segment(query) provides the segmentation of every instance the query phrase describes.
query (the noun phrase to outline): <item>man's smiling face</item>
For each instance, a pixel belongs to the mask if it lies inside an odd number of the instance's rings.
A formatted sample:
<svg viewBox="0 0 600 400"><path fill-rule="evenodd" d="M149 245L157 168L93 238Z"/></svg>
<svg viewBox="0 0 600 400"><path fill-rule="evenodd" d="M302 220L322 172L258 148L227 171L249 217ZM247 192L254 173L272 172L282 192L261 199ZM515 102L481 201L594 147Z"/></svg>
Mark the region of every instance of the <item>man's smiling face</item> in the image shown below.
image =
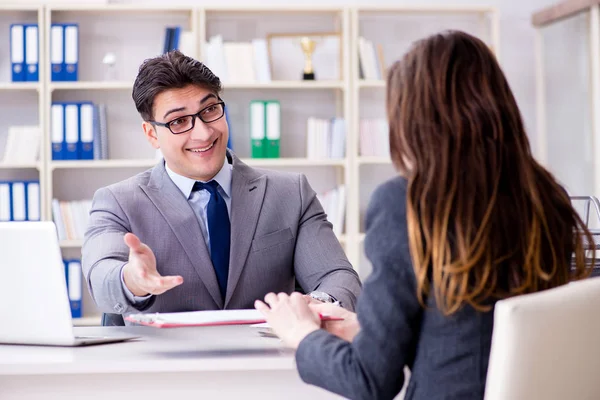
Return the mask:
<svg viewBox="0 0 600 400"><path fill-rule="evenodd" d="M178 174L195 180L208 181L214 177L222 167L225 157L228 138L228 126L225 116L207 124L195 116L194 128L186 132L178 134L173 134L168 127L158 126L146 121L143 124L145 135L154 148L160 148L164 158L169 168ZM196 85L189 85L182 88L165 90L157 95L154 100L153 109L154 121L161 123L175 121L172 126L174 130L178 122L178 118L197 113L204 109L204 117L215 112L220 113L219 98L215 93Z"/></svg>

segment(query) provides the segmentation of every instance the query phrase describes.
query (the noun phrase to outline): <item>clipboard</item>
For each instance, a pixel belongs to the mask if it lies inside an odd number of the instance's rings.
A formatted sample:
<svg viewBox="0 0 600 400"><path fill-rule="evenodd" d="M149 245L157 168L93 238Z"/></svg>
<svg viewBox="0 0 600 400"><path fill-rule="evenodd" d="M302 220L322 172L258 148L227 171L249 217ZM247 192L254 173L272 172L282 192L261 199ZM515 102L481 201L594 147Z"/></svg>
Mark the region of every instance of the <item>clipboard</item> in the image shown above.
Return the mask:
<svg viewBox="0 0 600 400"><path fill-rule="evenodd" d="M211 326L260 324L266 322L263 315L257 310L251 308L246 310L217 310L167 313L139 313L127 315L124 319L130 322L141 325L159 328L194 327ZM321 320L339 320L342 318L337 318L321 315Z"/></svg>

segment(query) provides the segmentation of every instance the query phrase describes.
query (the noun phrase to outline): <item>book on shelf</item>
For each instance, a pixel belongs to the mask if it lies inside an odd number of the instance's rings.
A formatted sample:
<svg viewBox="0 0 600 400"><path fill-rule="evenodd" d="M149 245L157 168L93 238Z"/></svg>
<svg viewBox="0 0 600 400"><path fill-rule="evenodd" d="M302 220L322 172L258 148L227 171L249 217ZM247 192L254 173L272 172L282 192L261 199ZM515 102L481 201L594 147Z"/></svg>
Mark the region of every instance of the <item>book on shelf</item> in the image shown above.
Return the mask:
<svg viewBox="0 0 600 400"><path fill-rule="evenodd" d="M250 128L251 150L251 158L264 158L265 156L264 144L265 134L265 106L263 101L251 101L250 106Z"/></svg>
<svg viewBox="0 0 600 400"><path fill-rule="evenodd" d="M4 222L9 221L40 221L41 206L40 187L39 181L0 181L0 221Z"/></svg>
<svg viewBox="0 0 600 400"><path fill-rule="evenodd" d="M328 220L333 226L333 231L338 238L343 233L345 220L346 189L345 185L339 185L339 186L321 193L317 193L317 197L323 208Z"/></svg>
<svg viewBox="0 0 600 400"><path fill-rule="evenodd" d="M23 24L19 23L17 24L11 24L9 37L10 45L11 79L14 82L35 82L39 81L39 29L37 24L31 24L27 23Z"/></svg>
<svg viewBox="0 0 600 400"><path fill-rule="evenodd" d="M265 131L266 144L265 147L265 158L279 158L280 154L281 118L281 109L280 102L275 100L265 101L266 122Z"/></svg>
<svg viewBox="0 0 600 400"><path fill-rule="evenodd" d="M68 201L60 201L57 199L52 199L52 216L57 229L59 240L79 240L83 239L88 224L92 201L90 200Z"/></svg>
<svg viewBox="0 0 600 400"><path fill-rule="evenodd" d="M228 81L227 69L223 47L223 39L221 35L216 35L211 37L205 45L205 55L203 61L212 72L224 83Z"/></svg>
<svg viewBox="0 0 600 400"><path fill-rule="evenodd" d="M165 28L165 35L162 52L163 54L176 49L188 56L193 58L197 58L196 45L196 39L193 32L189 31L185 31L179 26Z"/></svg>
<svg viewBox="0 0 600 400"><path fill-rule="evenodd" d="M3 163L20 164L33 164L38 162L41 137L41 130L39 126L10 126L8 129L7 139L2 160Z"/></svg>
<svg viewBox="0 0 600 400"><path fill-rule="evenodd" d="M172 50L177 49L179 44L179 36L182 29L178 26L176 27L167 27L165 30L165 36L163 46L163 54L167 53Z"/></svg>
<svg viewBox="0 0 600 400"><path fill-rule="evenodd" d="M387 121L382 118L377 119L361 119L359 125L359 151L361 156L376 157L390 157L389 136L389 130Z"/></svg>
<svg viewBox="0 0 600 400"><path fill-rule="evenodd" d="M385 79L386 77L386 66L384 57L383 46L380 42L376 46L378 64L379 72L380 79Z"/></svg>
<svg viewBox="0 0 600 400"><path fill-rule="evenodd" d="M102 104L96 104L89 102L56 102L51 104L51 128L52 160L83 160L108 159L108 140L106 110L106 106Z"/></svg>
<svg viewBox="0 0 600 400"><path fill-rule="evenodd" d="M197 60L198 56L197 51L196 38L193 31L182 31L180 35L180 42L178 48L182 53Z"/></svg>
<svg viewBox="0 0 600 400"><path fill-rule="evenodd" d="M363 37L359 37L358 48L360 78L367 80L382 80L385 76L385 68L383 50L381 44L376 45L371 41Z"/></svg>
<svg viewBox="0 0 600 400"><path fill-rule="evenodd" d="M205 43L206 51L205 63L211 70L225 85L239 83L266 83L271 81L271 73L268 55L268 48L266 39L256 38L249 42L224 42L221 35L214 35Z"/></svg>
<svg viewBox="0 0 600 400"><path fill-rule="evenodd" d="M224 114L228 128L228 135L227 148L233 150L232 133L232 127L231 120L229 114L228 108L225 104L224 109Z"/></svg>
<svg viewBox="0 0 600 400"><path fill-rule="evenodd" d="M271 72L268 53L268 47L266 39L260 39L256 38L252 40L254 69L257 82L262 83L267 83L271 81Z"/></svg>
<svg viewBox="0 0 600 400"><path fill-rule="evenodd" d="M78 259L62 259L65 267L65 273L66 283L72 318L82 318L82 272L81 261Z"/></svg>
<svg viewBox="0 0 600 400"><path fill-rule="evenodd" d="M262 100L253 100L250 104L250 123L251 155L252 158L280 158L281 119L281 106L279 101L273 100L264 101Z"/></svg>
<svg viewBox="0 0 600 400"><path fill-rule="evenodd" d="M109 158L108 151L108 133L106 111L106 104L93 104L93 115L92 119L93 139L93 159L98 160L105 160Z"/></svg>
<svg viewBox="0 0 600 400"><path fill-rule="evenodd" d="M25 24L25 81L31 82L35 82L39 81L39 30L37 24Z"/></svg>
<svg viewBox="0 0 600 400"><path fill-rule="evenodd" d="M224 83L245 83L256 82L255 77L252 42L225 42L223 45L223 50L225 58L227 71L227 81Z"/></svg>
<svg viewBox="0 0 600 400"><path fill-rule="evenodd" d="M50 55L51 81L78 81L79 75L79 69L78 65L79 59L79 25L72 23L64 24L52 23L50 33Z"/></svg>
<svg viewBox="0 0 600 400"><path fill-rule="evenodd" d="M307 146L306 157L309 159L341 159L345 157L346 133L345 122L343 118L336 118L326 119L311 117L307 121Z"/></svg>

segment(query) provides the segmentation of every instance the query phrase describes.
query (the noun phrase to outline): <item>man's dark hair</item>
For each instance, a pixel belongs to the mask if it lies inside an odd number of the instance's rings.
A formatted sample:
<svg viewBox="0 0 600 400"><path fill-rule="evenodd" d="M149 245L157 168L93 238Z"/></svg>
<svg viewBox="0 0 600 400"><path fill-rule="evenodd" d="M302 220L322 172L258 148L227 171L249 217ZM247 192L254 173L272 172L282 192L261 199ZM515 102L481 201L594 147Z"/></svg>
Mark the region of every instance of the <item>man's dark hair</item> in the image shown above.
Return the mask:
<svg viewBox="0 0 600 400"><path fill-rule="evenodd" d="M153 120L153 105L155 97L160 93L166 90L182 88L191 84L204 88L218 95L222 89L220 79L207 67L202 63L190 57L186 56L177 49L164 54L144 61L140 67L133 87L132 96L137 110L145 121Z"/></svg>

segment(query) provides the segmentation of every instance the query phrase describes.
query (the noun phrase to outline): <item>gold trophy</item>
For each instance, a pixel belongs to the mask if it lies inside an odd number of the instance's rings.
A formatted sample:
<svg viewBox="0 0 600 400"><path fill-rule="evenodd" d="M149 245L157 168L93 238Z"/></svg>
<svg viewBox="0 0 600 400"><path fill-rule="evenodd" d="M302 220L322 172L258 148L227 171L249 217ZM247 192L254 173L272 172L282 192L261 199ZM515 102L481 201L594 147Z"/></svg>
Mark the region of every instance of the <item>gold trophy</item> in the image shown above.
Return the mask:
<svg viewBox="0 0 600 400"><path fill-rule="evenodd" d="M302 48L303 54L304 52L305 62L303 72L303 80L315 80L315 74L313 68L312 56L317 43L316 41L308 37L304 37L300 40L300 44Z"/></svg>

